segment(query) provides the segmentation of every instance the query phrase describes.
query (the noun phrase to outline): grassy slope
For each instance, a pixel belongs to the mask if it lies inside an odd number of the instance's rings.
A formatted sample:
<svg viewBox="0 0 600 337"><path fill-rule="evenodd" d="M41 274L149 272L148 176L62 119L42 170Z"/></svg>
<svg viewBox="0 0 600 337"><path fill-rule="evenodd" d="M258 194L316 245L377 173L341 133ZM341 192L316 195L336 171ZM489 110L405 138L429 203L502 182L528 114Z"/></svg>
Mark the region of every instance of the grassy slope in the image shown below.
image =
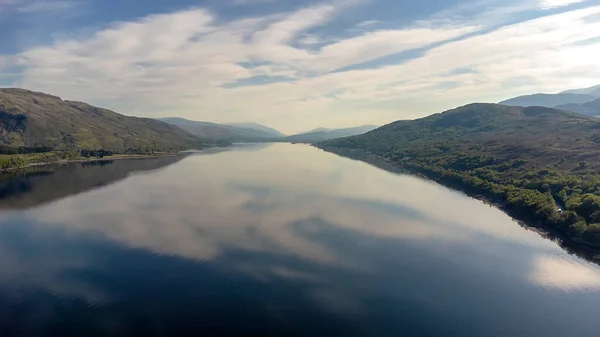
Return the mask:
<svg viewBox="0 0 600 337"><path fill-rule="evenodd" d="M128 150L153 150L170 151L203 146L204 142L179 128L153 119L124 116L109 110L99 108L80 102L65 101L55 96L18 89L0 89L0 145L17 146L49 146L58 150L83 148L92 149L103 149L121 152Z"/></svg>
<svg viewBox="0 0 600 337"><path fill-rule="evenodd" d="M583 240L600 246L600 125L599 119L559 110L539 107L522 108L490 104L473 104L413 121L399 121L362 135L319 143L320 148L361 149L400 164L407 168L421 173L447 184L501 203L524 219L538 221L564 232L577 241ZM557 207L566 207L568 211L558 212Z"/></svg>

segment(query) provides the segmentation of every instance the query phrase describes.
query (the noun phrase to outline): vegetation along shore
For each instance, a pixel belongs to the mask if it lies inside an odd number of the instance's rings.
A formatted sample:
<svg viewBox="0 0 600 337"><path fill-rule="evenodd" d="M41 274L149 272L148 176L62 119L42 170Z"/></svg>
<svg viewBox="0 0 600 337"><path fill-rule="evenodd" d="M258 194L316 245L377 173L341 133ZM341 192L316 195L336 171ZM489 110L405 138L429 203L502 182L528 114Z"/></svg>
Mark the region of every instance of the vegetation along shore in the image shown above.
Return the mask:
<svg viewBox="0 0 600 337"><path fill-rule="evenodd" d="M579 245L600 247L600 145L600 120L595 118L555 109L539 107L510 107L493 104L473 104L412 121L398 121L362 135L317 143L317 147L334 152L341 151L360 151L386 159L411 172L418 173L443 184L463 191L470 195L479 196L500 205L518 219L541 225L565 234L570 240Z"/></svg>

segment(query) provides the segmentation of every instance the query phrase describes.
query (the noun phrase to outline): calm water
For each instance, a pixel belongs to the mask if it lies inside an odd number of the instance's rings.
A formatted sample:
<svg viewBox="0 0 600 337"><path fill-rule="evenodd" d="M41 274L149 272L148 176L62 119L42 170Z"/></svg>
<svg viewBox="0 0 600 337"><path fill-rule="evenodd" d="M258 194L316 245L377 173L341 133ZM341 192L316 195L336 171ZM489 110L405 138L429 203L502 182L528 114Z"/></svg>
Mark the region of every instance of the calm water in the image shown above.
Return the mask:
<svg viewBox="0 0 600 337"><path fill-rule="evenodd" d="M171 336L175 335L350 336L539 336L600 336L600 268L562 250L557 244L519 226L502 212L455 192L407 175L399 175L302 145L249 145L229 151L176 158L116 161L102 165L69 165L0 179L0 336Z"/></svg>

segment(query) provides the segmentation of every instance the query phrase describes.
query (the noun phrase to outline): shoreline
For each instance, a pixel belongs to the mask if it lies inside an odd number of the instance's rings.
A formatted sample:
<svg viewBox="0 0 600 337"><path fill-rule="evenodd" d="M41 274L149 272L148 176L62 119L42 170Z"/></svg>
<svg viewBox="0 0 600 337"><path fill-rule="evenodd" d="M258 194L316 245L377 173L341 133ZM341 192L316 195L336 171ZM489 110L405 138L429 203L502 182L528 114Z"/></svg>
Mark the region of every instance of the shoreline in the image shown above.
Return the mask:
<svg viewBox="0 0 600 337"><path fill-rule="evenodd" d="M74 163L87 163L107 161L121 160L140 159L145 159L160 158L178 156L186 156L194 152L186 153L178 152L180 153L169 153L150 155L120 155L109 157L80 159L62 160L50 162L40 162L30 163L24 166L2 169L0 169L0 174L5 173L12 172L34 167L40 167L54 165L62 165Z"/></svg>
<svg viewBox="0 0 600 337"><path fill-rule="evenodd" d="M353 159L363 161L385 170L397 173L402 173L412 175L428 181L433 182L469 197L482 202L491 207L495 207L509 216L520 226L527 230L533 231L545 238L557 242L564 249L597 263L600 263L600 246L586 241L579 238L572 238L568 234L557 229L545 225L539 221L525 217L510 208L505 202L493 199L479 193L470 192L465 188L447 181L430 176L416 168L412 168L402 164L360 149L352 150L328 147L322 147L312 144L316 147L322 150Z"/></svg>

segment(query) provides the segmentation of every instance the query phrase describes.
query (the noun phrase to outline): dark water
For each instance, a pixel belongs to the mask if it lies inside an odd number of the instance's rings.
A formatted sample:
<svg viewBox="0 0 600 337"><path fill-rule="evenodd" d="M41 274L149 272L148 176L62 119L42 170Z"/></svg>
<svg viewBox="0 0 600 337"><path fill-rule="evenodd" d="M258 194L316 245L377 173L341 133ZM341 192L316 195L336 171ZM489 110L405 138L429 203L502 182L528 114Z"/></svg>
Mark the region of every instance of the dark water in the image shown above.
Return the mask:
<svg viewBox="0 0 600 337"><path fill-rule="evenodd" d="M361 162L350 160L301 145L277 145L249 146L226 152L174 158L117 161L93 166L72 165L0 178L0 336L166 336L189 335L222 336L238 335L277 336L600 336L600 267L564 252L557 244L519 226L505 214L478 201L414 177L392 174Z"/></svg>

